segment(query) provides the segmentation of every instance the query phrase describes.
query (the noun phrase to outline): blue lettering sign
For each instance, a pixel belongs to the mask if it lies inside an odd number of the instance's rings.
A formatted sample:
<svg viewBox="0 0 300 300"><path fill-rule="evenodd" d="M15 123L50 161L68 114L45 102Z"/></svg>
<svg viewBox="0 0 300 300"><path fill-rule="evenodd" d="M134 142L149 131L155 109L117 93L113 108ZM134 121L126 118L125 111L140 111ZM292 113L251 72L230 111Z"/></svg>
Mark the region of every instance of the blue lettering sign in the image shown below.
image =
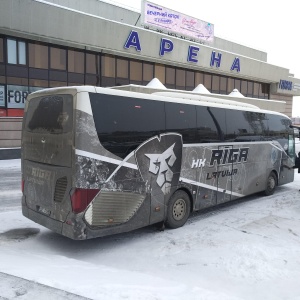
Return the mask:
<svg viewBox="0 0 300 300"><path fill-rule="evenodd" d="M14 91L10 90L8 92L8 102L10 103L14 98Z"/></svg>
<svg viewBox="0 0 300 300"><path fill-rule="evenodd" d="M237 72L240 72L240 60L237 56L234 60L234 61L231 67L231 71L235 70L235 68Z"/></svg>
<svg viewBox="0 0 300 300"><path fill-rule="evenodd" d="M167 39L162 38L161 40L160 49L160 56L165 56L163 55L167 52L172 52L174 46L172 41Z"/></svg>
<svg viewBox="0 0 300 300"><path fill-rule="evenodd" d="M216 67L219 68L221 63L222 54L220 53L219 52L217 58L216 56L216 52L214 51L212 51L211 57L210 66L213 67L216 61Z"/></svg>
<svg viewBox="0 0 300 300"><path fill-rule="evenodd" d="M124 46L125 49L129 49L130 47L134 47L138 51L142 51L139 36L137 31L132 30L130 33ZM161 38L160 48L159 53L160 56L164 56L166 52L169 53L173 51L174 45L171 40L165 38ZM187 62L198 63L198 53L201 49L199 47L190 45L188 49ZM210 66L219 68L221 65L222 57L222 53L218 53L213 50L211 54ZM291 81L281 80L280 79L279 86L280 89L291 90L293 89L293 84ZM230 70L240 72L240 57L235 57ZM9 103L13 95L8 94L8 101ZM18 102L20 97L17 97ZM174 18L174 15L171 16Z"/></svg>
<svg viewBox="0 0 300 300"><path fill-rule="evenodd" d="M192 62L197 63L198 61L197 57L198 55L199 50L200 52L200 48L195 46L189 46L188 53L187 61L190 62Z"/></svg>
<svg viewBox="0 0 300 300"><path fill-rule="evenodd" d="M162 12L152 11L148 10L147 13L149 15L159 16L163 17L167 17L168 16L167 12Z"/></svg>
<svg viewBox="0 0 300 300"><path fill-rule="evenodd" d="M127 40L124 46L124 48L129 49L130 47L134 47L136 50L137 51L141 51L141 47L139 37L138 32L132 30L129 35Z"/></svg>
<svg viewBox="0 0 300 300"><path fill-rule="evenodd" d="M285 80L280 80L279 85L279 89L288 90L292 90L293 88L293 82Z"/></svg>
<svg viewBox="0 0 300 300"><path fill-rule="evenodd" d="M19 91L15 91L15 96L14 94L15 98L14 96L15 100L15 102L18 103L20 103L22 99L21 94L21 92Z"/></svg>

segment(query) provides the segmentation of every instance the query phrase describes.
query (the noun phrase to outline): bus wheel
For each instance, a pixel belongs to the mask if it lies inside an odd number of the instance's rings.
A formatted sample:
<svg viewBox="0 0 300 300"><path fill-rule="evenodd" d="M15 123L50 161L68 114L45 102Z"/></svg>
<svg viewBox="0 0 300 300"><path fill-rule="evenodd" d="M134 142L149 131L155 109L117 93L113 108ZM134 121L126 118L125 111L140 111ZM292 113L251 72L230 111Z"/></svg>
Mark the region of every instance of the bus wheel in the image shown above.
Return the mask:
<svg viewBox="0 0 300 300"><path fill-rule="evenodd" d="M169 228L177 228L183 226L186 222L189 216L190 212L191 204L190 199L187 193L181 190L179 190L174 193L170 200L168 205L167 216L165 223L165 225Z"/></svg>
<svg viewBox="0 0 300 300"><path fill-rule="evenodd" d="M277 183L277 178L274 172L271 172L268 177L265 191L264 192L265 195L268 196L273 194L275 190Z"/></svg>

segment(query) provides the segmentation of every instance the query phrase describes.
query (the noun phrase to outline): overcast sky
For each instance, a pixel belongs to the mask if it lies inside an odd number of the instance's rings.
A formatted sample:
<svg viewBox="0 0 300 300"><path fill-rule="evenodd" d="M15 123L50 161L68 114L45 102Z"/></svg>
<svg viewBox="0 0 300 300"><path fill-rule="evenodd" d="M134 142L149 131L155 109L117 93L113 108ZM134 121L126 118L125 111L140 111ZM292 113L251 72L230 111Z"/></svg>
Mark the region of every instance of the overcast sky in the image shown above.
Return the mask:
<svg viewBox="0 0 300 300"><path fill-rule="evenodd" d="M254 0L245 2L238 0L222 0L206 1L186 0L182 1L166 0L153 0L152 2L214 24L215 36L250 47L267 52L267 62L271 64L289 69L290 73L294 74L296 78L300 78L300 59L297 59L300 53L300 45L299 38L300 26L299 10L300 6L299 2L295 0L275 1ZM113 2L120 3L140 11L141 7L141 0L114 0ZM294 97L295 106L293 110L293 116L300 116L300 97Z"/></svg>

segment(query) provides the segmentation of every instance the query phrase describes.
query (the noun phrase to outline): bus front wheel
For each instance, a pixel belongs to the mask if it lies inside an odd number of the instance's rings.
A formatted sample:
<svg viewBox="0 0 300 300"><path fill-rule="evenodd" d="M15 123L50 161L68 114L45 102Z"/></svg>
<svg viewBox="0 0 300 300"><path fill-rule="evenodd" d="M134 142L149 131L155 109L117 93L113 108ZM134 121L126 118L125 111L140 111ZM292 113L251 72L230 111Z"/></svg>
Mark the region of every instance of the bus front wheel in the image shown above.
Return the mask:
<svg viewBox="0 0 300 300"><path fill-rule="evenodd" d="M188 218L190 213L191 205L190 199L187 193L181 190L179 190L174 193L169 202L168 206L167 215L165 223L166 226L173 229L178 228L184 225L186 222Z"/></svg>
<svg viewBox="0 0 300 300"><path fill-rule="evenodd" d="M265 195L268 196L273 194L275 190L277 183L277 178L275 173L273 172L271 172L268 177L267 179L266 188L264 192Z"/></svg>

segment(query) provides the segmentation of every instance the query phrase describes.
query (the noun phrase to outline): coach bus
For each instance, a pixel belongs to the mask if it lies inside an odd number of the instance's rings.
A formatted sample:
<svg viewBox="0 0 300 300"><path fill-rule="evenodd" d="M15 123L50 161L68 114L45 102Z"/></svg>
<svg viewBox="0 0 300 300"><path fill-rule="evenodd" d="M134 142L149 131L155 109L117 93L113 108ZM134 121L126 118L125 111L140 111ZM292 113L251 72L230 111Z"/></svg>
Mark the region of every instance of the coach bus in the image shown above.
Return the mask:
<svg viewBox="0 0 300 300"><path fill-rule="evenodd" d="M26 103L22 131L22 211L24 216L62 235L78 240L104 236L129 231L153 224L163 224L170 228L177 228L184 225L191 212L210 207L258 192L271 195L276 187L293 181L295 158L294 134L289 117L276 112L263 110L249 104L186 94L171 93L145 94L98 87L82 86L47 89L30 94Z"/></svg>

